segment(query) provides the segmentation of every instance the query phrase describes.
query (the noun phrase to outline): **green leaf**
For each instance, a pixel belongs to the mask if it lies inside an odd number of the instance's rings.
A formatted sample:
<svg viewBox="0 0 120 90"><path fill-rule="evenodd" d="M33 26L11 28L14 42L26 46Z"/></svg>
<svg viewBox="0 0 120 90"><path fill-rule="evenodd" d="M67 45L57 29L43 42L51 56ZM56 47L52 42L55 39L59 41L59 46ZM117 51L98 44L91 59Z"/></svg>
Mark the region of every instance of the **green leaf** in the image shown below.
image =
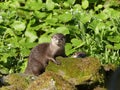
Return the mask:
<svg viewBox="0 0 120 90"><path fill-rule="evenodd" d="M12 29L11 28L7 28L6 32L4 33L11 35L11 36L15 36L15 35Z"/></svg>
<svg viewBox="0 0 120 90"><path fill-rule="evenodd" d="M98 28L100 30L104 30L106 26L105 25L103 22L99 22L96 28Z"/></svg>
<svg viewBox="0 0 120 90"><path fill-rule="evenodd" d="M80 10L81 12L82 9L80 4L75 4L73 7L74 10L76 11Z"/></svg>
<svg viewBox="0 0 120 90"><path fill-rule="evenodd" d="M104 23L99 21L100 20L95 20L91 22L88 26L88 28L92 29L93 31L94 29L95 34L100 34L100 29L104 29L105 28L105 24Z"/></svg>
<svg viewBox="0 0 120 90"><path fill-rule="evenodd" d="M83 41L76 38L73 38L71 41L73 46L75 47L79 47L83 46Z"/></svg>
<svg viewBox="0 0 120 90"><path fill-rule="evenodd" d="M113 49L113 46L109 44L105 46L105 47L109 49Z"/></svg>
<svg viewBox="0 0 120 90"><path fill-rule="evenodd" d="M20 6L20 5L18 1L16 1L18 0L14 1L8 5L10 5L10 7L15 8L21 7Z"/></svg>
<svg viewBox="0 0 120 90"><path fill-rule="evenodd" d="M72 44L70 43L66 43L65 48L66 55L70 55L71 54L76 51L74 50L76 49L72 49Z"/></svg>
<svg viewBox="0 0 120 90"><path fill-rule="evenodd" d="M59 17L58 17L60 21L65 22L67 22L71 20L72 18L72 14L68 12L63 13L65 14L59 15Z"/></svg>
<svg viewBox="0 0 120 90"><path fill-rule="evenodd" d="M88 25L88 28L92 29L94 32L96 28L98 23L96 21L91 23Z"/></svg>
<svg viewBox="0 0 120 90"><path fill-rule="evenodd" d="M67 27L63 26L59 27L54 30L54 33L63 33L64 35L69 34L69 31Z"/></svg>
<svg viewBox="0 0 120 90"><path fill-rule="evenodd" d="M82 7L83 9L87 9L89 5L89 4L88 0L82 0Z"/></svg>
<svg viewBox="0 0 120 90"><path fill-rule="evenodd" d="M70 5L67 1L62 4L67 8L71 6Z"/></svg>
<svg viewBox="0 0 120 90"><path fill-rule="evenodd" d="M81 22L85 24L86 23L90 21L91 17L91 16L86 13L84 13L80 15L80 18Z"/></svg>
<svg viewBox="0 0 120 90"><path fill-rule="evenodd" d="M115 18L119 18L120 14L120 12L116 10L111 8L111 10L110 8L108 12L110 13L111 17Z"/></svg>
<svg viewBox="0 0 120 90"><path fill-rule="evenodd" d="M10 26L13 28L18 31L23 31L26 27L25 23L20 21L14 21L14 23Z"/></svg>
<svg viewBox="0 0 120 90"><path fill-rule="evenodd" d="M33 19L31 19L28 24L29 27L34 24L35 24L36 21L35 18Z"/></svg>
<svg viewBox="0 0 120 90"><path fill-rule="evenodd" d="M20 46L18 40L19 40L18 36L14 35L14 37L8 38L5 40L11 44L7 44L9 45L8 48L11 49L13 47L19 47Z"/></svg>
<svg viewBox="0 0 120 90"><path fill-rule="evenodd" d="M114 48L115 50L119 50L120 48L120 43L116 44L115 43Z"/></svg>
<svg viewBox="0 0 120 90"><path fill-rule="evenodd" d="M34 23L35 25L36 20L35 19L31 19L27 25L26 31L27 31L31 30L29 31L34 30L32 31L36 30L31 27Z"/></svg>
<svg viewBox="0 0 120 90"><path fill-rule="evenodd" d="M9 69L6 68L0 65L0 74L9 74Z"/></svg>
<svg viewBox="0 0 120 90"><path fill-rule="evenodd" d="M70 55L76 51L75 49L71 49L68 51L66 51L66 54L67 56Z"/></svg>
<svg viewBox="0 0 120 90"><path fill-rule="evenodd" d="M15 14L14 14L15 16L17 12L17 14L20 18L21 17L25 18L26 21L26 19L30 20L32 18L33 14L32 12L31 14L31 11L27 9L23 8L19 8L19 10L18 8Z"/></svg>
<svg viewBox="0 0 120 90"><path fill-rule="evenodd" d="M29 55L30 51L28 48L22 47L20 51L21 55L24 56L24 57Z"/></svg>
<svg viewBox="0 0 120 90"><path fill-rule="evenodd" d="M74 4L76 0L67 0L67 3L68 1L70 5L73 5Z"/></svg>
<svg viewBox="0 0 120 90"><path fill-rule="evenodd" d="M100 9L104 6L100 4L99 4L99 5L95 7L95 11L101 10Z"/></svg>
<svg viewBox="0 0 120 90"><path fill-rule="evenodd" d="M52 19L47 19L46 22L48 24L53 25L59 20L56 18L50 18Z"/></svg>
<svg viewBox="0 0 120 90"><path fill-rule="evenodd" d="M102 12L98 14L97 13L96 18L97 18L101 20L107 20L105 19L109 18L107 14L103 12Z"/></svg>
<svg viewBox="0 0 120 90"><path fill-rule="evenodd" d="M35 31L29 30L28 29L25 33L25 36L28 37L28 41L31 42L33 42L38 38Z"/></svg>
<svg viewBox="0 0 120 90"><path fill-rule="evenodd" d="M30 42L26 42L26 38L26 37L19 40L20 48L24 48L22 47L29 49L35 46L36 44L37 43Z"/></svg>
<svg viewBox="0 0 120 90"><path fill-rule="evenodd" d="M69 7L75 3L75 0L68 0L63 3L63 4L65 7Z"/></svg>
<svg viewBox="0 0 120 90"><path fill-rule="evenodd" d="M12 55L8 54L10 53L4 53L4 55L1 54L2 56L0 60L1 61L5 63L7 62L7 58Z"/></svg>
<svg viewBox="0 0 120 90"><path fill-rule="evenodd" d="M30 42L26 42L26 38L22 38L19 42L20 48L19 46L20 50L20 54L25 57L26 56L28 56L30 52L30 49L34 47L35 45L36 47L36 43Z"/></svg>
<svg viewBox="0 0 120 90"><path fill-rule="evenodd" d="M46 8L49 10L53 10L55 5L53 1L51 0L47 0L46 3Z"/></svg>
<svg viewBox="0 0 120 90"><path fill-rule="evenodd" d="M51 37L45 34L41 35L39 39L39 43L50 42L51 38Z"/></svg>
<svg viewBox="0 0 120 90"><path fill-rule="evenodd" d="M35 11L34 14L35 16L41 19L47 16L47 13L38 11Z"/></svg>
<svg viewBox="0 0 120 90"><path fill-rule="evenodd" d="M26 4L27 8L28 8L32 10L39 10L43 7L42 0L29 0L29 2L28 0Z"/></svg>
<svg viewBox="0 0 120 90"><path fill-rule="evenodd" d="M119 43L120 41L120 36L119 35L117 36L108 36L107 39L111 42Z"/></svg>
<svg viewBox="0 0 120 90"><path fill-rule="evenodd" d="M0 9L4 9L2 10L7 9L8 9L10 4L10 1L2 3L0 1Z"/></svg>

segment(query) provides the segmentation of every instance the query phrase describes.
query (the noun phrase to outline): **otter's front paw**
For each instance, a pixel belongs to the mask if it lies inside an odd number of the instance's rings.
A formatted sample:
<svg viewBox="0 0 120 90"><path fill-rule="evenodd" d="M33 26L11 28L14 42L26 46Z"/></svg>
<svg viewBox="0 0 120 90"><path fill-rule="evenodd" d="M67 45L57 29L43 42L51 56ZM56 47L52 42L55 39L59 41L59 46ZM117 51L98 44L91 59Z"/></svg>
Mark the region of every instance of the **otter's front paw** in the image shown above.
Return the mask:
<svg viewBox="0 0 120 90"><path fill-rule="evenodd" d="M58 65L61 65L61 62L60 61L56 61L57 66Z"/></svg>

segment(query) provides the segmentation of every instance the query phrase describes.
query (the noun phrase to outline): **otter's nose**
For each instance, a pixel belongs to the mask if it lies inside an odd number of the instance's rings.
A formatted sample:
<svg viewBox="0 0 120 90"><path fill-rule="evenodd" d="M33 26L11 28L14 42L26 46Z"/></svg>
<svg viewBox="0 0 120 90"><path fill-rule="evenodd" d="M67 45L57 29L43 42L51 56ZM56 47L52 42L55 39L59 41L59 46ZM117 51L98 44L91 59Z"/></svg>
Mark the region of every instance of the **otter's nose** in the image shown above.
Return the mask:
<svg viewBox="0 0 120 90"><path fill-rule="evenodd" d="M55 41L58 43L61 41L58 39Z"/></svg>

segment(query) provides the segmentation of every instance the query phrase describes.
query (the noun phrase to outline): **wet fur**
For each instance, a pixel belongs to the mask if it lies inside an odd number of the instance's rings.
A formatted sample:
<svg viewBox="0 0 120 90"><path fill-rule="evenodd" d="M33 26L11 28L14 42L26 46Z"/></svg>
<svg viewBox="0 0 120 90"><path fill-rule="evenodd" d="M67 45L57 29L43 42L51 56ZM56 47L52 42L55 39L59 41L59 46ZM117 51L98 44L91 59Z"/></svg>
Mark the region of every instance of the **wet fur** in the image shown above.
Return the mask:
<svg viewBox="0 0 120 90"><path fill-rule="evenodd" d="M57 56L61 56L65 57L66 56L65 53L64 45L60 47L55 45L56 46L52 45L52 40L51 43L44 43L40 44L32 49L30 54L29 57L27 66L25 72L27 74L32 74L37 76L43 73L44 71L45 73L45 69L49 62L50 61L54 62L56 64L60 64L60 62L55 60L55 59ZM61 38L60 36L63 36L60 34L60 35L59 37Z"/></svg>

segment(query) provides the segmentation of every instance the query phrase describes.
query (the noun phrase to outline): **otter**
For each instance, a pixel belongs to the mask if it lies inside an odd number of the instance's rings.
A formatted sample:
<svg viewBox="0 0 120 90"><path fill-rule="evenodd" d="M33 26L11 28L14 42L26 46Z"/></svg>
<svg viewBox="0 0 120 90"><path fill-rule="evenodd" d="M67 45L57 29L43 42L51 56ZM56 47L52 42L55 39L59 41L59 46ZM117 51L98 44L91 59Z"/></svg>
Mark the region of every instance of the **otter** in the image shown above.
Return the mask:
<svg viewBox="0 0 120 90"><path fill-rule="evenodd" d="M76 52L71 56L74 58L85 58L87 56L85 52Z"/></svg>
<svg viewBox="0 0 120 90"><path fill-rule="evenodd" d="M64 49L65 43L65 36L63 34L59 33L55 34L54 34L51 39L51 42L49 43L43 43L38 45L32 49L28 59L27 68L26 66L25 74L32 74L36 76L37 76L43 73L44 71L45 73L45 69L49 62L50 61L54 62L55 64L60 65L61 63L55 59L58 55L59 56L66 57L65 52L65 47Z"/></svg>

